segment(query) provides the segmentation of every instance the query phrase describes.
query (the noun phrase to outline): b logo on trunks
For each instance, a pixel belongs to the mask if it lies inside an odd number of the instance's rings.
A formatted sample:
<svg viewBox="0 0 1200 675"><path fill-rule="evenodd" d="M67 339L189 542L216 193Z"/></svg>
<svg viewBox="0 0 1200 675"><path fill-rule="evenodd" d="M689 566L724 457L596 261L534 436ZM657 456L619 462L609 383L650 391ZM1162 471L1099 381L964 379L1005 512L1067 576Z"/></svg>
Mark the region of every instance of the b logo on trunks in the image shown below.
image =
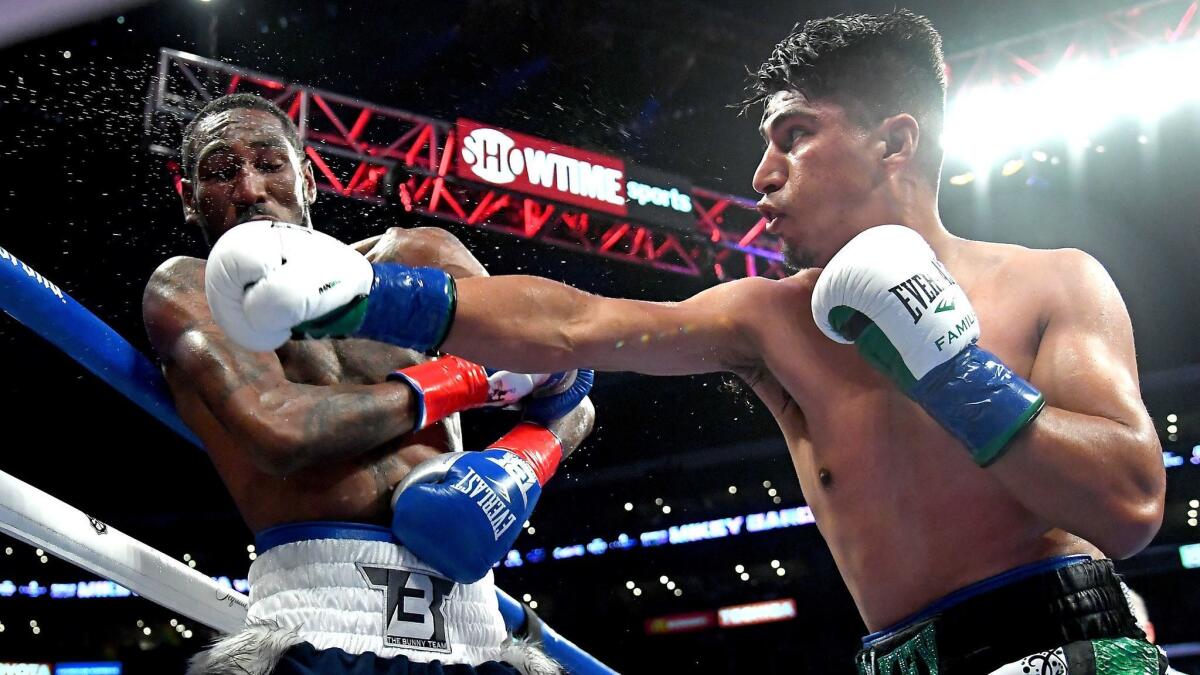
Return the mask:
<svg viewBox="0 0 1200 675"><path fill-rule="evenodd" d="M452 581L401 568L371 566L358 563L357 567L371 588L382 591L384 596L383 629L383 638L385 646L447 653L451 651L446 634L445 618L441 607L455 585Z"/></svg>

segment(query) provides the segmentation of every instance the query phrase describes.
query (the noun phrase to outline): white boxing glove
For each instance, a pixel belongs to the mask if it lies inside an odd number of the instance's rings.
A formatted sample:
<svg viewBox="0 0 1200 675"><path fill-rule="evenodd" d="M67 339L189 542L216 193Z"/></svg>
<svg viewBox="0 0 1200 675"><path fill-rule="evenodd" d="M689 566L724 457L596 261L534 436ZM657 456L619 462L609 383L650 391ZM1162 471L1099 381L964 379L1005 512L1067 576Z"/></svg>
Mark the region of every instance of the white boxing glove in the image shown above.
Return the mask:
<svg viewBox="0 0 1200 675"><path fill-rule="evenodd" d="M369 294L374 278L373 269L365 257L336 239L306 227L274 221L257 220L234 227L218 239L207 260L205 286L210 309L216 322L231 339L242 347L256 351L270 351L276 349L292 337L293 327L352 305Z"/></svg>
<svg viewBox="0 0 1200 675"><path fill-rule="evenodd" d="M981 327L964 291L936 258L934 251L918 233L900 225L882 225L863 231L844 245L821 272L813 290L812 315L819 329L833 340L846 344L854 343L861 355L894 383L967 448L978 465L989 466L1003 454L1014 437L1032 422L1044 406L1044 398L1036 387L1011 370L997 356L977 346Z"/></svg>
<svg viewBox="0 0 1200 675"><path fill-rule="evenodd" d="M927 242L914 230L898 225L881 225L862 232L840 249L821 272L813 291L812 308L814 321L825 335L842 344L852 344L861 336L846 324L849 314L858 313L877 326L887 341L885 348L895 354L874 354L875 365L892 376L903 389L975 342L980 334L975 312L964 292L940 263Z"/></svg>

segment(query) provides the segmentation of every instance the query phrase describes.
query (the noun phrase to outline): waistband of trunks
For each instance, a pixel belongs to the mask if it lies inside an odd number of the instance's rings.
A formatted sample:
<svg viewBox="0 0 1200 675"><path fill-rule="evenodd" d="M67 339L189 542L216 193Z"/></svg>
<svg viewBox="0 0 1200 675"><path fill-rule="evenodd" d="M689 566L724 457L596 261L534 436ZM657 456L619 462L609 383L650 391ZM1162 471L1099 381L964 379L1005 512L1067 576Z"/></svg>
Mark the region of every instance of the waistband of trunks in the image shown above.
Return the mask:
<svg viewBox="0 0 1200 675"><path fill-rule="evenodd" d="M886 660L893 652L925 652L924 659L932 656L945 667L962 666L969 661L973 672L984 672L1020 658L1028 654L1052 649L1076 641L1123 637L1144 638L1144 634L1137 626L1111 561L1083 559L1030 574L1018 575L1001 584L986 584L986 589L930 613L919 613L920 619L906 622L899 628L874 639L860 652L857 660L860 665Z"/></svg>

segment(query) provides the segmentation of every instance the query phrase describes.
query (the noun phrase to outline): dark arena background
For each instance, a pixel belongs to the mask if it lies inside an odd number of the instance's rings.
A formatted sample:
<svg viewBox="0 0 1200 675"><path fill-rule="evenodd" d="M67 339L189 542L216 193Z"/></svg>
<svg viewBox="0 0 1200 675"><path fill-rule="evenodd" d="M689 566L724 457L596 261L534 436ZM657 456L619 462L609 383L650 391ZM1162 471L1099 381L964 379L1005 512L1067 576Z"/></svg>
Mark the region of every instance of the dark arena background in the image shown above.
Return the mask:
<svg viewBox="0 0 1200 675"><path fill-rule="evenodd" d="M369 2L209 0L5 2L0 13L0 247L72 296L147 354L151 352L140 318L141 291L154 268L169 256L206 254L197 232L184 227L177 191L179 130L205 100L229 91L255 91L276 100L300 125L322 190L313 215L317 228L349 242L393 226L438 225L460 237L493 274L536 273L605 295L673 301L743 275L785 276L778 243L763 231L749 180L762 150L755 116L737 116L745 76L798 21L839 13L890 11L892 2L679 0ZM1196 2L1107 0L961 2L914 0L906 6L930 17L943 36L951 75L940 215L955 235L1043 248L1078 247L1100 259L1115 280L1132 315L1143 396L1159 432L1168 482L1164 526L1145 551L1116 565L1146 601L1161 644L1182 672L1200 672L1200 267L1200 25ZM847 673L864 627L805 505L782 436L765 408L729 376L657 378L601 373L595 392L597 430L549 486L514 551L496 570L497 585L531 604L548 623L611 667L625 673ZM243 592L253 541L206 457L17 321L0 320L3 401L0 468ZM212 631L14 538L0 535L0 673L182 673L187 659L216 635ZM471 173L460 152L463 135L480 126L499 130L523 144L624 168L625 206L532 186L503 186ZM482 441L508 418L480 413L468 416L468 440Z"/></svg>

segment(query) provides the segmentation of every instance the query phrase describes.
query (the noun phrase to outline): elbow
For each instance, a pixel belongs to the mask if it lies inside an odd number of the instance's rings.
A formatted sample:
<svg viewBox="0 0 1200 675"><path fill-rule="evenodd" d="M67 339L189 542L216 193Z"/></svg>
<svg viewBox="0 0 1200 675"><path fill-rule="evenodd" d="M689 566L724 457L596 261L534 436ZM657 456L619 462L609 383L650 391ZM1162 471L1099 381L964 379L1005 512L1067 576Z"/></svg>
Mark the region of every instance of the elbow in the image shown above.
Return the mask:
<svg viewBox="0 0 1200 675"><path fill-rule="evenodd" d="M582 342L582 338L586 328L581 321L561 324L553 333L546 347L546 353L557 363L567 363L572 361L572 356Z"/></svg>
<svg viewBox="0 0 1200 675"><path fill-rule="evenodd" d="M1138 456L1145 458L1128 472L1130 480L1122 494L1113 496L1113 504L1105 536L1093 542L1112 559L1126 559L1142 551L1158 533L1163 521L1165 506L1166 476L1161 457L1161 448L1156 434L1151 427L1140 431L1134 444L1138 451Z"/></svg>
<svg viewBox="0 0 1200 675"><path fill-rule="evenodd" d="M1162 524L1164 503L1162 499L1149 499L1142 502L1126 505L1121 509L1122 513L1111 519L1105 532L1093 542L1108 556L1113 559L1123 559L1128 558L1142 551L1151 541L1158 532Z"/></svg>

